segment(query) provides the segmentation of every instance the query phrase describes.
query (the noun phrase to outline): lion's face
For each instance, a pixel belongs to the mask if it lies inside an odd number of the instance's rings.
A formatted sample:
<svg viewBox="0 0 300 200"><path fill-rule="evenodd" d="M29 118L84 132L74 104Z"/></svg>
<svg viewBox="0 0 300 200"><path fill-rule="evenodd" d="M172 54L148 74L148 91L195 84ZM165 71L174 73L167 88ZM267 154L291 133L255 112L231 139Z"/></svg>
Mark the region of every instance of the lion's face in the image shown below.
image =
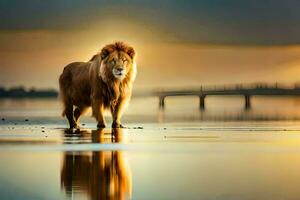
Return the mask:
<svg viewBox="0 0 300 200"><path fill-rule="evenodd" d="M130 70L130 69L132 62L131 58L125 53L123 52L112 52L108 57L106 61L106 67L108 71L112 74L114 78L121 81L122 80L126 77L126 75Z"/></svg>
<svg viewBox="0 0 300 200"><path fill-rule="evenodd" d="M102 50L100 54L101 58L101 61L100 74L103 80L111 79L119 81L121 81L127 77L133 76L131 75L135 73L128 74L133 71L134 65L134 60L135 52L133 48L128 46L123 43L119 42L117 42L117 43L105 46Z"/></svg>

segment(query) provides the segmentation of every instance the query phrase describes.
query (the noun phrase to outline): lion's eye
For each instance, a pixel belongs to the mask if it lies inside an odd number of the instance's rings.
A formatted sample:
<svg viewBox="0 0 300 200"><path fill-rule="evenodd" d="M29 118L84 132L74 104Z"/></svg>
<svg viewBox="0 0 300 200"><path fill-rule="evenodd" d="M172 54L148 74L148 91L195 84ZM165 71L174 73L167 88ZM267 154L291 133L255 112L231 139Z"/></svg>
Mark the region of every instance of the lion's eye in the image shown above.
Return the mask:
<svg viewBox="0 0 300 200"><path fill-rule="evenodd" d="M115 64L115 60L114 59L110 61L112 65L113 64L114 65Z"/></svg>
<svg viewBox="0 0 300 200"><path fill-rule="evenodd" d="M127 63L128 62L126 58L124 58L122 59L123 63Z"/></svg>

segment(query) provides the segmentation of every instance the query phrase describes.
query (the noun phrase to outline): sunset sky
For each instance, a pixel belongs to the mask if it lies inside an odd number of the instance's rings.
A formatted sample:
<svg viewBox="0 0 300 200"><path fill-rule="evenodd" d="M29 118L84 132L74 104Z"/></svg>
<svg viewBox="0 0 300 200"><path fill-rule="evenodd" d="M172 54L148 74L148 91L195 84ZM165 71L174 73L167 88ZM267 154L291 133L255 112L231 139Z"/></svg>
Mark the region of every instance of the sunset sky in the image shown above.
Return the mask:
<svg viewBox="0 0 300 200"><path fill-rule="evenodd" d="M19 0L1 0L0 5L0 85L8 87L22 85L27 87L48 88L58 88L57 78L66 64L75 61L86 61L104 45L113 41L123 40L135 47L137 51L138 73L136 84L137 88L197 86L201 84L244 83L258 82L275 82L292 83L300 81L300 1L294 0L243 0L153 1L133 0L135 1L57 0L48 1L34 0L23 1Z"/></svg>

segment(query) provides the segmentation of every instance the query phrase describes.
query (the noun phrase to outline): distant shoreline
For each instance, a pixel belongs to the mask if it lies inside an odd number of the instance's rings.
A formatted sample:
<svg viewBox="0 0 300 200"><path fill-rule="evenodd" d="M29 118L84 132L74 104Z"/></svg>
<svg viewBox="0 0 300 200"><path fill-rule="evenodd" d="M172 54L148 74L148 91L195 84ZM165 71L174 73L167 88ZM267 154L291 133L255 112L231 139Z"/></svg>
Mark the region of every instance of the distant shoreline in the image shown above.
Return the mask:
<svg viewBox="0 0 300 200"><path fill-rule="evenodd" d="M0 98L17 98L15 99L22 98L56 98L58 97L58 93L56 90L52 89L39 89L39 90L32 88L28 90L23 87L16 87L8 89L1 87L0 88Z"/></svg>
<svg viewBox="0 0 300 200"><path fill-rule="evenodd" d="M236 91L241 91L249 93L249 95L253 95L252 93L256 93L254 95L269 95L284 96L289 95L296 96L300 95L300 84L298 83L291 85L287 85L275 83L276 84L258 83L251 84L235 84L215 85L211 85L195 87L175 88L159 88L148 90L134 90L132 97L159 97L187 95L202 96L198 94L217 92L218 93L231 91L235 96L240 94ZM0 86L0 99L7 98L13 98L17 99L28 98L56 98L59 96L59 92L55 89L42 89L30 88L28 89L22 86L7 88Z"/></svg>

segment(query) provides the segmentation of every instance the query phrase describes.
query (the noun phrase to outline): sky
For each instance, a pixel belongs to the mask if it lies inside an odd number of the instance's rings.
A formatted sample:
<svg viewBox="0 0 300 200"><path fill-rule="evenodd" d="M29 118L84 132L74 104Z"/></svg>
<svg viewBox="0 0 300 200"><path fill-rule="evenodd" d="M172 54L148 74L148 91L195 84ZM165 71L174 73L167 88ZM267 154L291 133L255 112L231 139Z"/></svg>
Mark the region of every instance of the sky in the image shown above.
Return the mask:
<svg viewBox="0 0 300 200"><path fill-rule="evenodd" d="M138 88L197 86L201 84L218 84L264 82L276 82L293 83L299 80L297 75L300 71L300 25L300 1L294 0L208 0L186 1L180 0L148 1L144 0L120 1L108 0L104 1L88 0L30 0L26 1L16 0L0 0L0 85L8 87L23 85L27 87L48 88L58 88L57 79L64 66L73 61L86 61L104 45L111 42L122 40L134 46L137 50L138 72L136 84Z"/></svg>

